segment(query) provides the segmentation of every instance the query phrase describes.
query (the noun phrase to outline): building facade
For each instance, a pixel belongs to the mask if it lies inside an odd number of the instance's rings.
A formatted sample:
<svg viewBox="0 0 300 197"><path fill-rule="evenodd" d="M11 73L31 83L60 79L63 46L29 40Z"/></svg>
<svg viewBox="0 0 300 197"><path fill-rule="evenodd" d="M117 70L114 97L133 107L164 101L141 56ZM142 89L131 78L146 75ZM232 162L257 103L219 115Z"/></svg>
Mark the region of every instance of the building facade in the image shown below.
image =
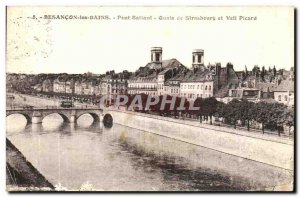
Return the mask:
<svg viewBox="0 0 300 197"><path fill-rule="evenodd" d="M292 80L283 80L279 85L274 91L274 98L277 102L282 103L289 106L294 106L294 96L295 98L294 91L294 81Z"/></svg>
<svg viewBox="0 0 300 197"><path fill-rule="evenodd" d="M45 92L53 92L53 82L49 79L47 79L43 81L42 86L42 91Z"/></svg>

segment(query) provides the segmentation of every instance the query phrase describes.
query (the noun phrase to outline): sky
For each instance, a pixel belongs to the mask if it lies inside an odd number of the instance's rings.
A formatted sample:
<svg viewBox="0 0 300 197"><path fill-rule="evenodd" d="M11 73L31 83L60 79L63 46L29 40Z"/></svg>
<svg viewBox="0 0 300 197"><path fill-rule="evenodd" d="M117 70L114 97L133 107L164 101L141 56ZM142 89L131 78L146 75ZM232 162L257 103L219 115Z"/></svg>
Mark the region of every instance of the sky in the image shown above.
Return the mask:
<svg viewBox="0 0 300 197"><path fill-rule="evenodd" d="M234 66L235 70L243 70L246 65L249 71L255 65L269 67L284 68L288 70L294 65L294 15L292 7L120 7L8 7L7 14L6 71L21 73L81 73L90 72L101 74L109 70L119 72L123 70L134 71L150 62L150 48L156 45L163 48L163 59L175 58L190 69L192 62L192 49L204 49L204 64L220 62L224 66L230 61ZM106 15L112 20L81 20L45 19L43 15L68 15L85 16ZM118 16L124 17L129 16L152 16L156 20L118 20ZM186 16L203 17L215 17L215 20L177 20L178 16L184 19ZM246 17L257 17L257 20L227 20L227 16ZM159 20L160 15L166 18L173 16L175 20ZM223 16L223 20L217 19Z"/></svg>

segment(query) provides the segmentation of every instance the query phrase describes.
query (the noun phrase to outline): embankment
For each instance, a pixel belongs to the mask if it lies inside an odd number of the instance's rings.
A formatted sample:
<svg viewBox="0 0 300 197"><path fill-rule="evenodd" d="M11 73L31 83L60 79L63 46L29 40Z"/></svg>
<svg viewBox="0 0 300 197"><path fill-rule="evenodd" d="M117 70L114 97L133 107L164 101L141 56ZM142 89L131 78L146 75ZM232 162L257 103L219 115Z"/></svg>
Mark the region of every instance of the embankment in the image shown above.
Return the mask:
<svg viewBox="0 0 300 197"><path fill-rule="evenodd" d="M153 133L178 140L197 145L211 149L228 154L266 164L284 169L293 172L294 166L294 145L293 140L277 136L265 135L258 133L249 132L236 130L234 129L201 124L197 122L176 119L147 114L110 109L106 109L104 112L112 115L114 123Z"/></svg>

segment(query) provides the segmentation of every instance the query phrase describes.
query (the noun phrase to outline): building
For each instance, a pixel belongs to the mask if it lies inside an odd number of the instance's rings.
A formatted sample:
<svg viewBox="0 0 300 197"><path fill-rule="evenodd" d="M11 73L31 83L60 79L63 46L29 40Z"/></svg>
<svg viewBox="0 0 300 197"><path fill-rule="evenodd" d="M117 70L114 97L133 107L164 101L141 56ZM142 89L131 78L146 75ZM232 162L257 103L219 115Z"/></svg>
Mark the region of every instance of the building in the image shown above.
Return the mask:
<svg viewBox="0 0 300 197"><path fill-rule="evenodd" d="M214 66L210 66L206 68L204 64L204 50L200 49L196 49L192 51L192 68L190 71L186 72L185 76L182 79L180 85L180 95L181 97L185 97L190 100L194 100L199 97L204 98L211 97L213 96L214 88L214 82L215 68Z"/></svg>
<svg viewBox="0 0 300 197"><path fill-rule="evenodd" d="M100 83L101 79L99 78L93 78L92 81L91 89L92 95L94 95L99 96L101 91L100 86L101 88Z"/></svg>
<svg viewBox="0 0 300 197"><path fill-rule="evenodd" d="M68 78L67 80L66 78L65 85L65 92L68 94L74 94L75 87L75 83L73 78Z"/></svg>
<svg viewBox="0 0 300 197"><path fill-rule="evenodd" d="M81 82L82 80L81 79L77 79L74 84L74 93L77 95L83 95L83 88Z"/></svg>
<svg viewBox="0 0 300 197"><path fill-rule="evenodd" d="M277 102L282 103L289 106L294 106L294 81L292 80L283 80L279 85L274 91L274 98Z"/></svg>
<svg viewBox="0 0 300 197"><path fill-rule="evenodd" d="M81 83L82 89L82 91L84 95L91 95L93 94L92 89L92 81L89 79L83 79Z"/></svg>
<svg viewBox="0 0 300 197"><path fill-rule="evenodd" d="M182 71L175 76L165 81L164 86L164 92L162 93L173 96L177 96L180 97L181 95L180 85L182 80L183 80L187 71L187 69L185 70L180 70Z"/></svg>
<svg viewBox="0 0 300 197"><path fill-rule="evenodd" d="M204 57L204 51L200 49L195 49L192 53L192 69L188 72L185 75L181 80L180 87L180 96L190 99L194 100L199 97L203 98L214 97L212 96L222 98L228 96L228 90L231 88L236 88L239 82L244 75L243 72L235 72L232 64L230 63L227 64L226 67L221 67L220 63L204 65L203 61Z"/></svg>
<svg viewBox="0 0 300 197"><path fill-rule="evenodd" d="M33 86L33 89L37 92L41 92L42 90L42 85L41 84L37 84Z"/></svg>
<svg viewBox="0 0 300 197"><path fill-rule="evenodd" d="M99 85L99 92L101 96L104 96L106 101L111 104L114 103L117 97L117 95L123 95L128 94L128 80L130 77L132 73L131 73L126 70L120 73L115 73L115 71L113 70L108 72L107 72L105 76L102 78L101 79Z"/></svg>
<svg viewBox="0 0 300 197"><path fill-rule="evenodd" d="M110 79L109 79L107 84L110 89L110 91L109 89L110 94L109 96L110 100L115 101L117 97L117 95L123 95L127 94L127 79L123 77L125 76L118 74L120 75L115 75Z"/></svg>
<svg viewBox="0 0 300 197"><path fill-rule="evenodd" d="M186 68L176 59L162 60L162 47L151 47L151 61L144 66L139 68L135 73L128 81L128 93L133 95L134 94L145 94L154 96L158 95L162 95L166 93L165 82L169 79L175 76L180 70Z"/></svg>
<svg viewBox="0 0 300 197"><path fill-rule="evenodd" d="M211 71L205 68L201 68L201 69L193 71L188 72L180 84L180 95L181 97L185 97L189 99L194 100L199 97L204 98L212 97L213 96L214 88L214 82L213 78L212 73Z"/></svg>
<svg viewBox="0 0 300 197"><path fill-rule="evenodd" d="M48 79L47 79L43 81L42 86L42 91L45 92L53 92L53 84L52 80Z"/></svg>
<svg viewBox="0 0 300 197"><path fill-rule="evenodd" d="M75 88L75 81L72 76L64 75L57 77L53 82L53 92L59 93L74 94Z"/></svg>
<svg viewBox="0 0 300 197"><path fill-rule="evenodd" d="M157 94L157 78L156 74L153 73L153 74L146 77L135 77L131 79L128 80L128 93L132 95L137 94L158 95Z"/></svg>
<svg viewBox="0 0 300 197"><path fill-rule="evenodd" d="M108 99L108 94L110 94L110 86L108 84L108 78L109 80L111 76L106 74L105 76L100 79L99 90L100 90L100 94L101 98L103 95L107 101Z"/></svg>
<svg viewBox="0 0 300 197"><path fill-rule="evenodd" d="M278 86L274 83L262 82L258 82L256 86L256 88L260 90L261 92L261 99L274 99L274 91L277 87Z"/></svg>
<svg viewBox="0 0 300 197"><path fill-rule="evenodd" d="M65 84L65 80L64 82L59 76L58 78L54 80L53 85L53 92L58 93L65 93L66 91L65 86L66 88Z"/></svg>
<svg viewBox="0 0 300 197"><path fill-rule="evenodd" d="M255 88L239 88L235 89L229 89L229 96L231 99L231 100L235 98L238 99L247 99L247 100L256 102L260 100L261 96L261 91Z"/></svg>

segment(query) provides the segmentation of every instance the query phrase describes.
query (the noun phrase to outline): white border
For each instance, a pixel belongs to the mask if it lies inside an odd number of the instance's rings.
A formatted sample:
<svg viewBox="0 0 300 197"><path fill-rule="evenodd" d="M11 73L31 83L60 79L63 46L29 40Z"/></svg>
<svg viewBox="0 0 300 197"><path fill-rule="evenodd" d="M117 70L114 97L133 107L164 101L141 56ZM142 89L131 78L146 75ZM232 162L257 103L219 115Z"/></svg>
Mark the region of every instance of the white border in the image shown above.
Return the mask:
<svg viewBox="0 0 300 197"><path fill-rule="evenodd" d="M1 123L0 124L2 128L0 131L0 156L1 160L0 165L0 196L16 195L14 194L8 194L5 190L6 186L5 167L5 152L6 148L5 145L6 133L5 124L6 120L5 113L5 45L5 13L6 5L10 6L25 5L53 5L51 6L60 5L138 5L184 5L212 6L235 6L239 5L243 6L252 5L276 5L295 6L298 10L300 7L300 0L243 0L245 1L237 0L170 0L128 0L124 1L116 0L70 0L46 0L42 1L32 0L5 0L0 2L1 7L0 12L0 33L1 41L0 52L1 56L0 60L1 64L0 77L0 102L1 106L0 119ZM299 58L299 48L295 56ZM297 70L296 76L299 76L299 67ZM298 115L296 123L300 122ZM297 18L297 25L299 28L299 21ZM298 87L296 91L298 92L299 88L299 84L297 82ZM63 194L55 194L59 196L63 196ZM299 143L299 133L298 136L297 142ZM299 184L296 185L299 191ZM191 195L187 193L181 195ZM265 194L255 194L259 196ZM111 195L109 194L99 194L102 195ZM81 194L85 196L90 194ZM291 195L289 194L281 194L284 195ZM44 194L37 194L38 196ZM164 195L163 193L158 195ZM219 195L218 193L213 195ZM299 95L297 100L299 100ZM297 172L299 170L297 167ZM298 11L299 16L299 10Z"/></svg>

